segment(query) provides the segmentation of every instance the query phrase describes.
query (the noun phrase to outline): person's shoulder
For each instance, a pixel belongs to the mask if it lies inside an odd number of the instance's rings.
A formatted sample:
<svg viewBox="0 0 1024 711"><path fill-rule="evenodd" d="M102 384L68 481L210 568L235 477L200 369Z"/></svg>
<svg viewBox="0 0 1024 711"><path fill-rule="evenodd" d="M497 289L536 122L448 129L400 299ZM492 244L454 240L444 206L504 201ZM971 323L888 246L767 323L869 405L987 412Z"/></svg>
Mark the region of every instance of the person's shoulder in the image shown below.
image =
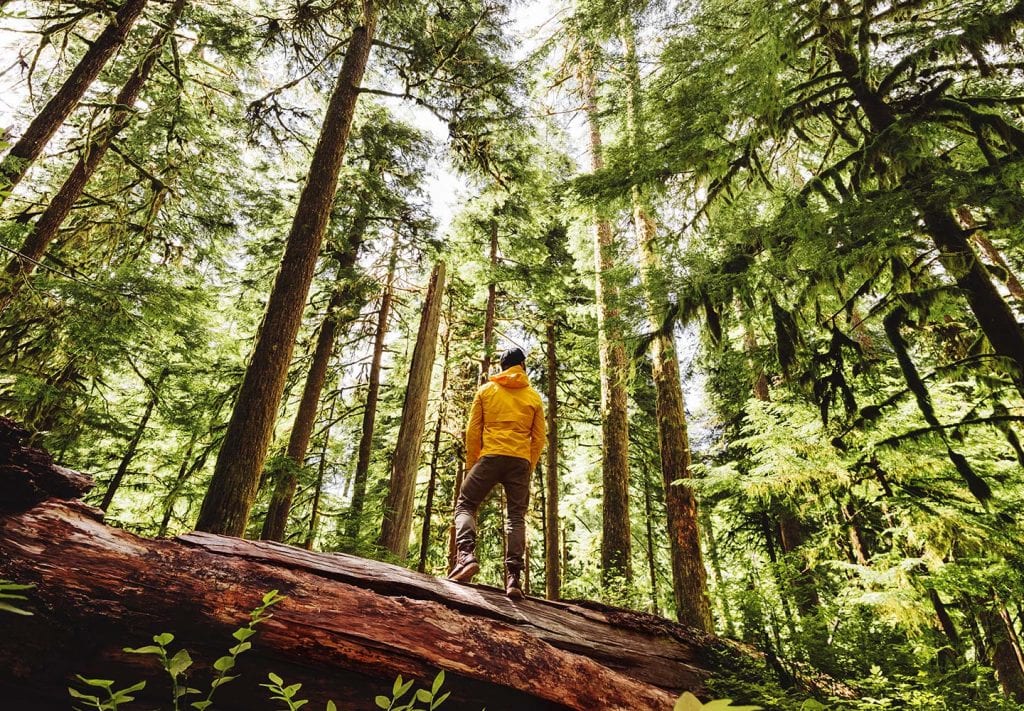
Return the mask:
<svg viewBox="0 0 1024 711"><path fill-rule="evenodd" d="M531 395L531 399L533 399L537 405L542 405L542 399L540 394L538 390L531 385L529 389Z"/></svg>

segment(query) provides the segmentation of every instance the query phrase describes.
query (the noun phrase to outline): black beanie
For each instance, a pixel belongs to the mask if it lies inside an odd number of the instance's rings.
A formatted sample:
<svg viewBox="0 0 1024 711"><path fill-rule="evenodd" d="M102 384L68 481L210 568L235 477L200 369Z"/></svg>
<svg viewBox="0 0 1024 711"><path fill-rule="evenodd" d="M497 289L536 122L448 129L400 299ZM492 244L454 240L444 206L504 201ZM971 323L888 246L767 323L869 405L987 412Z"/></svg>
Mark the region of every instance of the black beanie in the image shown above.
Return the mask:
<svg viewBox="0 0 1024 711"><path fill-rule="evenodd" d="M504 351L500 358L500 365L503 371L504 370L524 363L526 358L525 353L519 347L514 347Z"/></svg>

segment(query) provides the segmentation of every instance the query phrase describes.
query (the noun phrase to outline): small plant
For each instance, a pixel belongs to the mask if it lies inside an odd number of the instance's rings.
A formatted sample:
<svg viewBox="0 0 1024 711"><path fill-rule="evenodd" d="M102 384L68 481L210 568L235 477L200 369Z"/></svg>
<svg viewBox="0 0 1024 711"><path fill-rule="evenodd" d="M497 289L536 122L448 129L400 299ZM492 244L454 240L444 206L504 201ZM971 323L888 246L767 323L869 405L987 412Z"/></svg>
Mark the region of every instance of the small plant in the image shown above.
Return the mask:
<svg viewBox="0 0 1024 711"><path fill-rule="evenodd" d="M7 580L0 580L0 611L7 612L20 615L29 616L34 613L23 609L8 601L14 601L23 602L29 599L20 592L33 588L33 584L20 584Z"/></svg>
<svg viewBox="0 0 1024 711"><path fill-rule="evenodd" d="M401 674L397 677L393 685L391 698L379 694L375 699L375 704L386 711L433 711L441 705L449 696L450 692L438 694L444 682L444 673L442 669L434 679L431 689L418 689L409 701L401 703L402 698L409 692L413 685L413 680L403 681ZM422 707L417 707L418 703L427 704Z"/></svg>
<svg viewBox="0 0 1024 711"><path fill-rule="evenodd" d="M116 711L120 705L134 700L133 694L144 689L146 685L145 680L124 689L115 691L113 687L115 682L111 680L95 679L88 679L80 675L76 675L79 680L88 687L99 689L106 693L107 699L101 699L99 695L89 694L68 686L68 691L72 698L77 699L87 704L87 708L97 709L101 711Z"/></svg>
<svg viewBox="0 0 1024 711"><path fill-rule="evenodd" d="M238 677L228 674L236 666L237 658L253 646L249 640L256 633L256 626L270 618L269 608L286 598L274 590L264 595L260 605L251 612L249 624L234 631L232 635L237 643L213 663L215 673L204 699L190 702L189 707L198 711L204 711L212 706L214 694L218 688ZM171 679L172 693L172 709L179 711L184 697L203 694L200 690L187 685L185 674L194 662L186 649L181 649L172 654L168 648L175 638L172 633L162 633L152 637L154 644L136 648L124 648L125 652L136 654L148 654L156 656ZM107 693L107 699L69 686L68 691L71 696L100 711L117 711L119 705L130 702L135 698L131 695L145 688L146 682L140 682L119 691L113 689L114 681L99 679L89 679L78 675L79 680L88 687L101 689Z"/></svg>
<svg viewBox="0 0 1024 711"><path fill-rule="evenodd" d="M296 711L308 703L308 700L296 699L297 694L301 688L302 684L298 683L286 686L285 687L283 678L271 672L268 676L270 683L260 685L271 691L271 699L277 701L281 701L286 704L288 711ZM326 707L326 711L337 711L337 707L333 701L328 701Z"/></svg>

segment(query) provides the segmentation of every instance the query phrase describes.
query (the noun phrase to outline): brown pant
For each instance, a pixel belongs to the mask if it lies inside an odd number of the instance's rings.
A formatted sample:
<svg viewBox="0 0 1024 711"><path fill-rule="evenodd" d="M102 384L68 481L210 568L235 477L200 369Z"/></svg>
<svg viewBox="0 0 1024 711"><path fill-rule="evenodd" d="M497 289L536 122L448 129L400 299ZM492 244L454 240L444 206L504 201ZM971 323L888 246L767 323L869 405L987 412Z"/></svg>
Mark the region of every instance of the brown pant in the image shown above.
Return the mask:
<svg viewBox="0 0 1024 711"><path fill-rule="evenodd" d="M459 550L471 551L475 549L477 528L476 515L480 506L495 485L502 484L506 495L507 513L505 525L506 541L506 568L511 571L522 571L524 564L525 540L525 515L528 507L531 467L528 459L502 455L485 455L479 459L465 477L460 492L455 512L456 539Z"/></svg>

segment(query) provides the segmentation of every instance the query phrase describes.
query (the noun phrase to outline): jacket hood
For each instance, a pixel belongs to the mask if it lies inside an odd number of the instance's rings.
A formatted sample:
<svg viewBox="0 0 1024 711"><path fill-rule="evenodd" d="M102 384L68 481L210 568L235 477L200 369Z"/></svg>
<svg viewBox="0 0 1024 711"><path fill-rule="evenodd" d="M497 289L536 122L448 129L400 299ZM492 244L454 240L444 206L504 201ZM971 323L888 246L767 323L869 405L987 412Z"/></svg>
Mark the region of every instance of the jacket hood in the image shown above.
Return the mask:
<svg viewBox="0 0 1024 711"><path fill-rule="evenodd" d="M530 383L524 368L520 365L516 365L490 377L489 380L504 387L516 389L529 387Z"/></svg>

